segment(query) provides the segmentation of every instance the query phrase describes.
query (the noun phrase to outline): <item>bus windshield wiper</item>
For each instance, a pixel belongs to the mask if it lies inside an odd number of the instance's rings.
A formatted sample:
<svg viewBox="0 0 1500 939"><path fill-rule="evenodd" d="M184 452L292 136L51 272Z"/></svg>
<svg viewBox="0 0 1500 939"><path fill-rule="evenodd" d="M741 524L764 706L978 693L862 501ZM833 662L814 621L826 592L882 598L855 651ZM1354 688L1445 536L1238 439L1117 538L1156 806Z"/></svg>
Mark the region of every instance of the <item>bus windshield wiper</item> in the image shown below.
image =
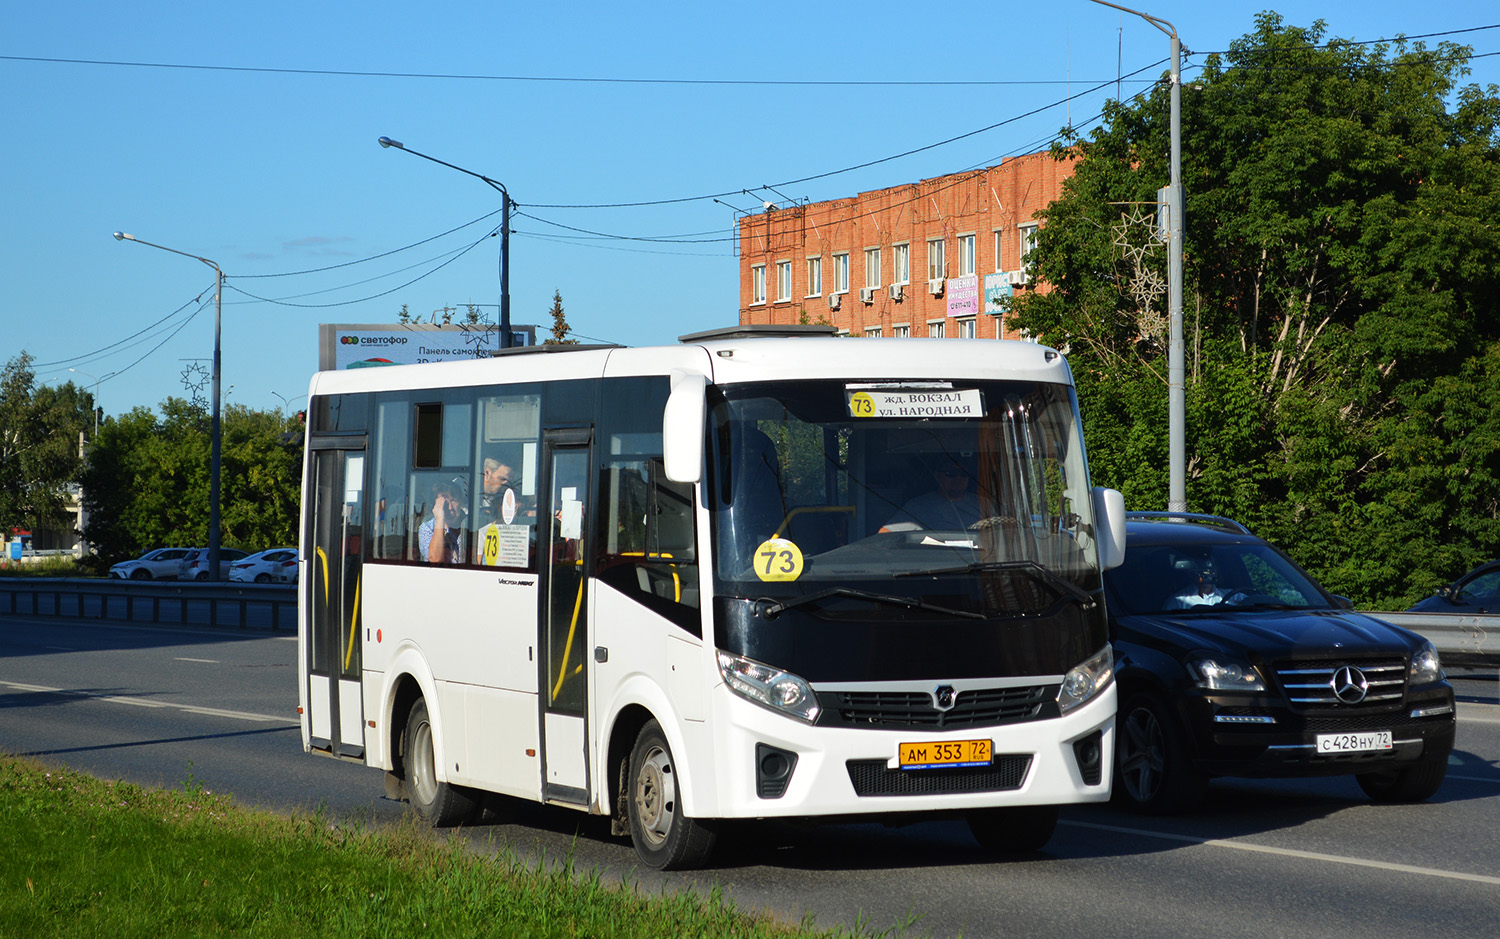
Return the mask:
<svg viewBox="0 0 1500 939"><path fill-rule="evenodd" d="M1095 597L1074 583L1034 560L1014 560L1010 561L982 561L958 566L898 572L891 576L898 578L904 577L992 571L1013 571L1025 573L1079 602L1084 609L1091 609L1096 603Z"/></svg>
<svg viewBox="0 0 1500 939"><path fill-rule="evenodd" d="M773 603L763 609L762 614L769 618L774 618L787 610L800 606L818 602L835 596L859 599L945 614L957 617L983 620L987 618L981 613L953 609L934 604L912 597L881 594L840 586L791 599Z"/></svg>

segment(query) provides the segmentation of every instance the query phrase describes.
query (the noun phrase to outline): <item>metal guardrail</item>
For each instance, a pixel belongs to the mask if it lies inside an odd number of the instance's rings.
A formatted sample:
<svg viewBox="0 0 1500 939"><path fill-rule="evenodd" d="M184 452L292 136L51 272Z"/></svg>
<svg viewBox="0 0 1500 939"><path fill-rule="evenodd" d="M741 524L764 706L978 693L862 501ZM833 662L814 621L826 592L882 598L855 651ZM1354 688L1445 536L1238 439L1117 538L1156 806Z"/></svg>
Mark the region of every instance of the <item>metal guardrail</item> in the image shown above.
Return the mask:
<svg viewBox="0 0 1500 939"><path fill-rule="evenodd" d="M1367 615L1416 632L1433 643L1445 664L1460 665L1500 665L1500 615L1392 612L1372 612Z"/></svg>
<svg viewBox="0 0 1500 939"><path fill-rule="evenodd" d="M157 625L183 625L296 632L296 586L235 583L156 581L144 582L112 579L0 577L0 614L97 620Z"/></svg>

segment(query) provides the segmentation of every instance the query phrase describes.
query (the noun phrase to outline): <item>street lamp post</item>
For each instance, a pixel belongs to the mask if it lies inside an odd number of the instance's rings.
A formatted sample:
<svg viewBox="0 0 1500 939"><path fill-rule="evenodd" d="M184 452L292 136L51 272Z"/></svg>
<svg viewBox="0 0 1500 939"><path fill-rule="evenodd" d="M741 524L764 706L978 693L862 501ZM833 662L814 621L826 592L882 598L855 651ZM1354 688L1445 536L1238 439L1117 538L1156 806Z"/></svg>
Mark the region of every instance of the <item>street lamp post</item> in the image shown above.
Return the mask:
<svg viewBox="0 0 1500 939"><path fill-rule="evenodd" d="M103 378L99 378L85 371L71 367L67 370L71 372L95 379L92 385L89 386L91 390L91 399L93 404L94 418L94 431L96 437L98 430L100 409L97 402L97 387L104 379L109 377L115 373L111 372Z"/></svg>
<svg viewBox="0 0 1500 939"><path fill-rule="evenodd" d="M211 381L212 387L210 509L209 530L209 578L216 581L220 578L221 519L220 502L221 444L220 386L221 376L221 319L223 274L218 264L211 260L175 249L144 241L124 232L114 232L116 240L126 240L195 259L213 268L216 273L215 299L214 340Z"/></svg>
<svg viewBox="0 0 1500 939"><path fill-rule="evenodd" d="M510 321L509 272L509 243L510 227L509 220L513 204L504 185L488 177L408 148L399 141L383 136L377 139L382 148L393 147L482 180L500 193L502 197L501 249L500 254L500 345L502 349L512 348L512 339Z"/></svg>
<svg viewBox="0 0 1500 939"><path fill-rule="evenodd" d="M1169 511L1186 511L1185 482L1185 361L1183 331L1183 223L1184 195L1181 182L1180 108L1181 104L1181 43L1174 25L1163 19L1104 0L1090 1L1140 17L1169 36L1171 53L1170 81L1170 178L1166 198L1169 230L1168 251L1169 346L1168 353L1169 395Z"/></svg>

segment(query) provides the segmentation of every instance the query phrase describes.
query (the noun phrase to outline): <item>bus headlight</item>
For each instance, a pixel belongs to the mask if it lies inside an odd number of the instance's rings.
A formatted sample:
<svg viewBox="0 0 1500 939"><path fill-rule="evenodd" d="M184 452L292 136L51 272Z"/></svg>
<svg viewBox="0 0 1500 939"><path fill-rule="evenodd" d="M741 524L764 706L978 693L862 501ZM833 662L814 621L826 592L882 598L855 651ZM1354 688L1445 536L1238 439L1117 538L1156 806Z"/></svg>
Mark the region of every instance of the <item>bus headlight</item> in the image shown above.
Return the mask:
<svg viewBox="0 0 1500 939"><path fill-rule="evenodd" d="M1108 687L1113 679L1113 659L1111 647L1106 644L1100 651L1068 672L1065 676L1057 695L1057 700L1060 712L1065 714L1072 709L1091 700Z"/></svg>
<svg viewBox="0 0 1500 939"><path fill-rule="evenodd" d="M728 687L736 693L758 704L809 723L814 722L820 711L814 692L808 683L798 676L750 659L720 650L717 655L720 672Z"/></svg>

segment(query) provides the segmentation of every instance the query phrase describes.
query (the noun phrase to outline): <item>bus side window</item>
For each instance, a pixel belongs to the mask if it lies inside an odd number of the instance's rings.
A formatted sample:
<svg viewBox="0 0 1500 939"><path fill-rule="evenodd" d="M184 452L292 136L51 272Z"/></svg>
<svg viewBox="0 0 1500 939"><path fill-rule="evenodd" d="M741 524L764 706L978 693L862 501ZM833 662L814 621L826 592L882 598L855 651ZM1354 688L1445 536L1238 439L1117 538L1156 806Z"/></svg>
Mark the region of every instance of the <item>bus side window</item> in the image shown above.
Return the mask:
<svg viewBox="0 0 1500 939"><path fill-rule="evenodd" d="M604 548L600 553L598 572L601 579L628 594L647 594L662 601L698 607L695 518L691 486L667 481L660 457L647 460L618 463L604 467L604 491L610 502L606 515L611 521Z"/></svg>

